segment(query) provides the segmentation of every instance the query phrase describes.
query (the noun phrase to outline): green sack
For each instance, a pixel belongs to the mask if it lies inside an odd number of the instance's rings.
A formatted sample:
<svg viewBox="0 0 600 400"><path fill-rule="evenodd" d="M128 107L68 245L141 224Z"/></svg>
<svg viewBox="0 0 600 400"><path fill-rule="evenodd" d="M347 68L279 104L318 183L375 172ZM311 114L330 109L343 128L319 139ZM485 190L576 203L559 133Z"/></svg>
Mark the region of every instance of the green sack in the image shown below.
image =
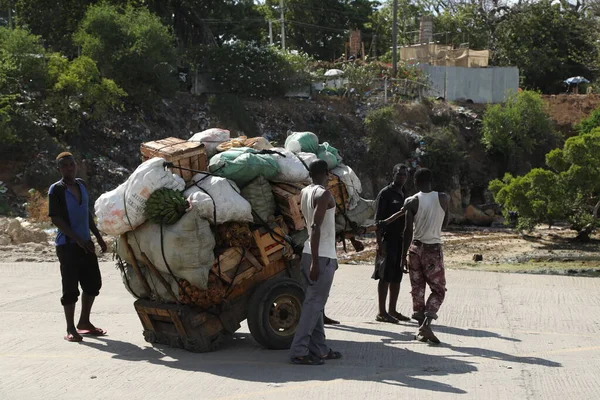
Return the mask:
<svg viewBox="0 0 600 400"><path fill-rule="evenodd" d="M280 169L276 160L268 154L259 154L259 151L250 148L243 147L239 148L234 148L218 154L212 157L209 164L209 171L215 175L227 178L234 181L240 188L242 188L258 177L262 176L268 179L272 179L279 173Z"/></svg>
<svg viewBox="0 0 600 400"><path fill-rule="evenodd" d="M254 222L258 224L269 221L270 217L274 216L276 208L276 204L272 189L267 179L262 176L260 176L241 189L241 195L251 204L253 212Z"/></svg>
<svg viewBox="0 0 600 400"><path fill-rule="evenodd" d="M325 142L318 146L318 151L317 155L319 159L326 161L330 170L338 166L342 159L337 149Z"/></svg>
<svg viewBox="0 0 600 400"><path fill-rule="evenodd" d="M300 152L307 152L317 154L319 149L319 141L318 136L311 132L295 132L286 138L285 145L286 150L290 151L296 154Z"/></svg>

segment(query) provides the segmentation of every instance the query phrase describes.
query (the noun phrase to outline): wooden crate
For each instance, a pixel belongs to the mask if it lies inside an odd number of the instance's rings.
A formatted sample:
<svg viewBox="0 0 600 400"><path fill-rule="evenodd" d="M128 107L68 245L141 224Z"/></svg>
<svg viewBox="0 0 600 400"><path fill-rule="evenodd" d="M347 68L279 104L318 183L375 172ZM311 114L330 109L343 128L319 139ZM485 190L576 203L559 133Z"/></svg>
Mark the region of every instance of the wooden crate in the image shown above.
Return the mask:
<svg viewBox="0 0 600 400"><path fill-rule="evenodd" d="M286 225L283 221L283 219L279 219L273 224L269 226L274 233L273 233L268 229L264 227L252 231L256 247L259 253L261 262L264 266L268 266L272 260L269 256L276 255L279 251L283 256L284 250L289 254L292 254L291 246L283 238L288 234Z"/></svg>
<svg viewBox="0 0 600 400"><path fill-rule="evenodd" d="M328 189L334 197L337 205L336 213L338 213L342 210L346 210L349 205L349 198L348 194L347 189L344 184L337 175L329 173Z"/></svg>
<svg viewBox="0 0 600 400"><path fill-rule="evenodd" d="M277 204L286 222L292 230L298 231L305 228L305 222L300 209L300 192L305 186L301 184L276 183L272 185L272 190Z"/></svg>
<svg viewBox="0 0 600 400"><path fill-rule="evenodd" d="M206 152L202 143L189 142L178 138L170 137L165 139L144 143L141 146L142 162L155 157L161 157L175 165L172 169L173 173L181 176L186 182L190 181L196 172L179 169L179 167L200 171L207 171L208 164Z"/></svg>

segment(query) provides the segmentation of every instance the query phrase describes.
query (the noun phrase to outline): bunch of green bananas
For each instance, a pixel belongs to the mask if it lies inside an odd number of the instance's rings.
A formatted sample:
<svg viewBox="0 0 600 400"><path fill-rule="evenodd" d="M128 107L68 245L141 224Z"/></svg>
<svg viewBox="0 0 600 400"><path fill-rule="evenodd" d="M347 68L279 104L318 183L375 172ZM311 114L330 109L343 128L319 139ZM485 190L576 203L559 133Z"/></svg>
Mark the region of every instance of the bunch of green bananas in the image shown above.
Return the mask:
<svg viewBox="0 0 600 400"><path fill-rule="evenodd" d="M188 207L188 203L183 194L183 192L165 188L161 188L153 192L146 203L145 212L147 219L158 224L171 225L178 221L185 213L185 212Z"/></svg>

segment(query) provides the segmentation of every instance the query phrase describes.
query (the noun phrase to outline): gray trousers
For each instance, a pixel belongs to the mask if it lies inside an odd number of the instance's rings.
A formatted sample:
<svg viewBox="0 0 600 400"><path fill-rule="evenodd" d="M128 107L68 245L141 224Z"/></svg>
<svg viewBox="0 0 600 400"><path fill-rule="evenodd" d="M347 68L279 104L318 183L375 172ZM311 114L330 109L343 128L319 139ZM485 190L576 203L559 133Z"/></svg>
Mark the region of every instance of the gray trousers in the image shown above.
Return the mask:
<svg viewBox="0 0 600 400"><path fill-rule="evenodd" d="M301 315L291 347L291 357L300 357L308 355L309 353L319 357L324 356L329 352L329 348L325 343L325 335L323 313L329 295L337 265L337 260L323 257L319 257L319 261L320 273L317 282L312 282L309 277L312 260L312 256L308 254L303 254L301 261L302 270L308 283L305 293L305 298Z"/></svg>

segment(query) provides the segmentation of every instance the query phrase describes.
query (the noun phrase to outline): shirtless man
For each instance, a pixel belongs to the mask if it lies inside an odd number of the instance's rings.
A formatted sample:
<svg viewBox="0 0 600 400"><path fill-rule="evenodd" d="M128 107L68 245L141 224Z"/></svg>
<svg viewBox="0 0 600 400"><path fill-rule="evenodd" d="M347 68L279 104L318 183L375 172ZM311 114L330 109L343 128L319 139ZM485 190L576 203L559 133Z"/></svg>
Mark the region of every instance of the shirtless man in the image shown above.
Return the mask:
<svg viewBox="0 0 600 400"><path fill-rule="evenodd" d="M408 268L412 288L413 308L413 318L420 324L416 338L422 342L430 341L434 343L440 343L439 339L434 335L430 325L438 317L437 313L445 298L446 286L445 272L443 260L441 233L442 227L447 227L449 198L445 193L436 192L432 190L432 174L429 169L421 168L415 174L415 187L419 192L406 200L404 208L406 223L404 233L402 256L404 269ZM425 303L425 294L426 284L430 287L431 294Z"/></svg>
<svg viewBox="0 0 600 400"><path fill-rule="evenodd" d="M301 315L291 347L290 361L295 364L312 365L321 365L326 360L342 358L341 354L330 349L325 342L324 319L324 309L328 298L337 264L335 224L335 212L336 204L333 196L326 188L328 180L328 164L322 160L316 160L310 164L309 169L313 184L303 189L301 193L301 210L309 230L309 238L305 244L301 261L301 266L308 282Z"/></svg>

